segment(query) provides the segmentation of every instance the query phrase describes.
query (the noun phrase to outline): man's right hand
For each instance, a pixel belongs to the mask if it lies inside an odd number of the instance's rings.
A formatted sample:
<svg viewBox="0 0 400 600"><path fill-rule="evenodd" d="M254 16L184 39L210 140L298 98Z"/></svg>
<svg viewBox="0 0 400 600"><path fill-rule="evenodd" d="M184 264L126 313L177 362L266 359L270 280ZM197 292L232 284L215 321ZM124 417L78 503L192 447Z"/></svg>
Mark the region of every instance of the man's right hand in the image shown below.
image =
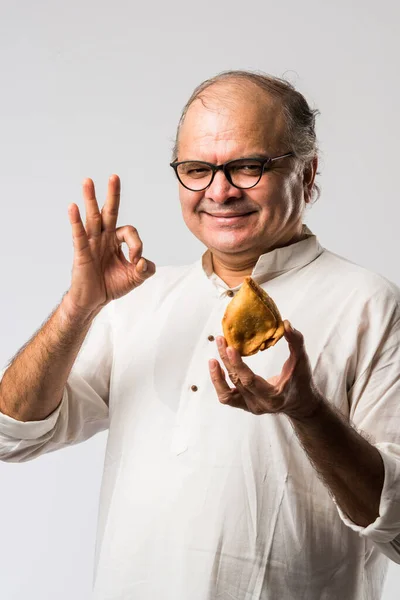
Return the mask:
<svg viewBox="0 0 400 600"><path fill-rule="evenodd" d="M71 285L64 299L64 303L72 313L95 314L109 302L123 296L142 283L156 272L155 263L142 258L142 242L136 229L131 225L116 228L120 199L120 179L116 174L109 178L107 199L100 213L96 198L94 183L90 178L83 181L83 193L86 211L86 221L84 227L77 204L71 204L68 209L73 238L74 254ZM129 261L125 257L121 247L124 241L129 247Z"/></svg>

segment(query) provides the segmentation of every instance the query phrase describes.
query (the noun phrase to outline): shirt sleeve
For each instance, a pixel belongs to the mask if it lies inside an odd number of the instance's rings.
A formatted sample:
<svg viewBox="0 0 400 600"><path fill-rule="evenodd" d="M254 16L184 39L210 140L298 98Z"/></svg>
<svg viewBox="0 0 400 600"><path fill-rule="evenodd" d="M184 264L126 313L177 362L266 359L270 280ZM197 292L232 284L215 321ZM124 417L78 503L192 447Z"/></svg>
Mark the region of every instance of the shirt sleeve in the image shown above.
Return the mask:
<svg viewBox="0 0 400 600"><path fill-rule="evenodd" d="M397 298L381 297L370 302L360 329L362 333L359 346L360 361L360 372L349 392L350 410L350 418L355 427L380 452L384 467L384 482L379 509L379 515L375 521L366 527L362 527L356 524L347 517L336 503L339 514L344 523L372 542L387 556L400 564L400 319Z"/></svg>
<svg viewBox="0 0 400 600"><path fill-rule="evenodd" d="M398 454L400 449L400 445L382 444L375 444L381 454L384 466L385 472L384 486L382 491L379 509L379 515L375 521L366 527L362 527L354 523L341 509L335 501L337 509L342 520L345 524L362 536L370 539L379 550L395 562L400 564L400 487L399 483L400 479L400 457Z"/></svg>
<svg viewBox="0 0 400 600"><path fill-rule="evenodd" d="M113 356L112 313L113 303L109 303L95 318L88 332L65 385L61 402L54 412L44 420L23 422L0 413L0 460L8 462L23 462L34 458L42 454L84 441L99 432L108 428L108 405ZM8 367L0 373L1 380Z"/></svg>

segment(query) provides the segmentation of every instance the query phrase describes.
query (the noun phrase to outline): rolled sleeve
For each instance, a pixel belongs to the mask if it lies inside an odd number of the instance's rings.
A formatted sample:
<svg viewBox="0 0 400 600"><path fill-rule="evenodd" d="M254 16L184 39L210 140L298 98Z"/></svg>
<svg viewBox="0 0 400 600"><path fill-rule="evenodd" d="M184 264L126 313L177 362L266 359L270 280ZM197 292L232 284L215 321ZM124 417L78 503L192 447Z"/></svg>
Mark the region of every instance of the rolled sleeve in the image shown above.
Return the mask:
<svg viewBox="0 0 400 600"><path fill-rule="evenodd" d="M360 526L353 522L341 509L335 500L334 501L340 517L345 524L360 535L372 541L381 551L395 562L400 563L400 450L400 446L392 443L379 443L374 445L380 452L384 466L384 483L381 495L379 510L379 516L372 523L365 527Z"/></svg>
<svg viewBox="0 0 400 600"><path fill-rule="evenodd" d="M390 292L376 294L367 305L360 329L360 338L358 344L358 358L355 379L349 391L348 396L350 409L349 420L361 434L380 452L384 467L384 483L380 500L379 515L374 522L365 527L361 527L353 522L336 504L341 519L346 525L378 547L381 552L396 562L400 563L400 385L400 302L399 291L390 288Z"/></svg>
<svg viewBox="0 0 400 600"><path fill-rule="evenodd" d="M87 335L67 380L59 406L44 420L23 422L0 413L0 460L8 462L20 462L32 459L42 454L85 440L108 427L108 412L109 390L113 358L112 331L109 307L108 305L95 319ZM0 375L0 381L5 372L5 368Z"/></svg>
<svg viewBox="0 0 400 600"><path fill-rule="evenodd" d="M63 397L61 402L57 408L45 419L38 421L20 421L12 418L0 412L0 430L2 438L8 438L11 440L29 441L41 438L50 432L54 429L62 409L62 405L66 402L67 396L67 390L64 389Z"/></svg>

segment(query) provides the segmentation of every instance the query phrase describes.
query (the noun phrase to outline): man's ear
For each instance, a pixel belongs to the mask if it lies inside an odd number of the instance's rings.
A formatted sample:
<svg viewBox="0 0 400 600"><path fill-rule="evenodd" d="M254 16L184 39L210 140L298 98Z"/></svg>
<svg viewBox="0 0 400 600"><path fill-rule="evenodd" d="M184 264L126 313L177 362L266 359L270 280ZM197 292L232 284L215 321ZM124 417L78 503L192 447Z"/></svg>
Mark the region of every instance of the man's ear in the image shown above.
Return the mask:
<svg viewBox="0 0 400 600"><path fill-rule="evenodd" d="M314 159L306 165L305 165L303 173L303 179L304 195L305 203L308 204L312 201L312 192L317 171L318 163L318 158L314 156Z"/></svg>

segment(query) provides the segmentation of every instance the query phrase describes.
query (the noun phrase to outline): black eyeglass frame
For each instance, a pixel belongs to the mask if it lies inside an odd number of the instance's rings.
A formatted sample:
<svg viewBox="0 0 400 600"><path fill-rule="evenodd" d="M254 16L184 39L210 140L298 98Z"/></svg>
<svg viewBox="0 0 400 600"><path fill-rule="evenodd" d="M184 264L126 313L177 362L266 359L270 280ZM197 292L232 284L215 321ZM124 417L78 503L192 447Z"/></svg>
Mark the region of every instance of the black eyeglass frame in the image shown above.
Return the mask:
<svg viewBox="0 0 400 600"><path fill-rule="evenodd" d="M277 160L295 155L292 151L288 153L275 157L266 157L262 159L249 157L232 160L222 164L218 165L204 161L189 160L185 161L175 161L170 163L170 165L174 170L177 177L182 186L191 191L204 191L211 185L215 177L216 172L221 170L231 185L239 189L250 189L256 186L263 176L266 167ZM206 165L211 168L212 174L210 182L203 188L194 190L183 183L178 173L178 168L180 165L186 163L197 163ZM257 182L248 187L241 187L234 184L228 170L228 166L233 163L242 161L245 160L251 160L260 163L261 167L261 172Z"/></svg>

